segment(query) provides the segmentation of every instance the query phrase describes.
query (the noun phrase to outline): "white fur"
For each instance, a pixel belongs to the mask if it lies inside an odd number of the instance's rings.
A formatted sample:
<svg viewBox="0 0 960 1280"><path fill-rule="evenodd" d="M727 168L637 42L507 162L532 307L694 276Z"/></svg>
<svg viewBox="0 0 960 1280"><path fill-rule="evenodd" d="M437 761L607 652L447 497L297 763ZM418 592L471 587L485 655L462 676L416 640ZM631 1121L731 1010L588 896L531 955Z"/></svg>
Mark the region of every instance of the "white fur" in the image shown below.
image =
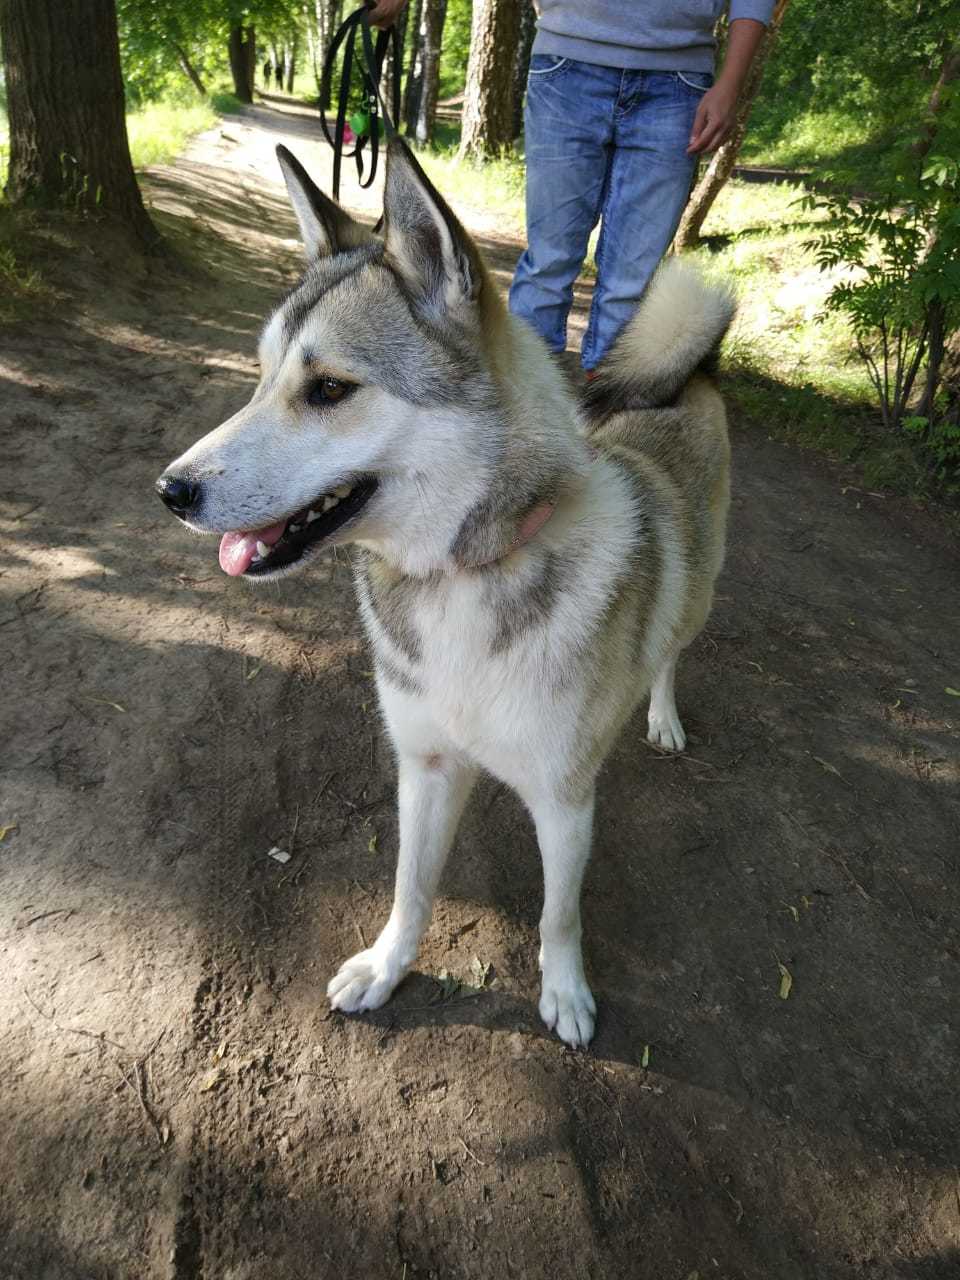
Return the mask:
<svg viewBox="0 0 960 1280"><path fill-rule="evenodd" d="M735 311L735 299L727 289L708 283L703 276L676 256L665 259L647 290L636 312L604 366L605 375L641 383L661 378L666 370L694 368L699 356L712 348L714 335L724 332Z"/></svg>
<svg viewBox="0 0 960 1280"><path fill-rule="evenodd" d="M379 662L378 694L399 762L400 845L393 912L373 945L346 961L328 986L332 1006L348 1012L383 1005L414 962L456 826L481 768L517 791L534 817L544 868L545 893L541 924L542 1018L568 1045L586 1045L593 1035L595 1008L581 960L579 894L590 847L596 773L620 728L652 684L649 737L660 746L681 750L685 742L672 691L677 654L692 639L684 610L691 588L679 530L654 513L662 551L657 595L649 606L640 647L607 620L629 565L643 562L642 503L625 469L589 447L560 375L531 331L506 314L497 321L507 330L495 356L500 418L462 404L418 406L390 393L356 363L351 341L355 299L380 288L377 264L363 280L317 306L288 343L280 313L267 324L261 344L262 382L250 404L192 448L171 469L203 482L205 506L191 525L202 532L259 528L290 514L347 479L373 472L380 487L354 524L330 540L359 542L399 576L429 584L412 592L412 622L421 650L413 662L382 625L362 574L359 579L361 613ZM487 496L506 451L522 446L564 479L556 510L529 546L514 550L492 569L463 569L451 550L468 514ZM647 296L628 340L631 377L688 364L721 322L729 300L679 268L667 266ZM567 575L546 616L504 647L495 643L499 603L532 584L551 551ZM353 396L330 411L304 408L305 349L335 376L363 384ZM446 221L436 216L449 296L428 299L441 314L470 306L462 290L466 258L454 244ZM420 206L388 221L389 252L407 277L416 276L422 245L404 241L404 227L422 226L429 193L419 192ZM312 246L323 243L321 229L311 227L312 203L293 189L294 203ZM410 327L406 305L386 286L377 305ZM407 173L392 186L401 193L417 183ZM594 646L606 643L602 681ZM672 481L659 474L657 491L670 495Z"/></svg>

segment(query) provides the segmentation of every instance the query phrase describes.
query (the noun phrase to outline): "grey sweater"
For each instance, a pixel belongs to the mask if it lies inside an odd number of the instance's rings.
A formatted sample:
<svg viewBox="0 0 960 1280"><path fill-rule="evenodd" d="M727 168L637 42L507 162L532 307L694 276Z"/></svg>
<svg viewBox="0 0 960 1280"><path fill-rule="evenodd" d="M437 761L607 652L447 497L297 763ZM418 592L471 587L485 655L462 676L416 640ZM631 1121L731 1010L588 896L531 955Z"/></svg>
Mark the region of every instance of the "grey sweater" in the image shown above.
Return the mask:
<svg viewBox="0 0 960 1280"><path fill-rule="evenodd" d="M626 69L712 72L715 44L713 29L725 6L724 0L591 0L541 0L533 53L566 57L589 63ZM775 0L729 0L729 19L748 18L768 24Z"/></svg>

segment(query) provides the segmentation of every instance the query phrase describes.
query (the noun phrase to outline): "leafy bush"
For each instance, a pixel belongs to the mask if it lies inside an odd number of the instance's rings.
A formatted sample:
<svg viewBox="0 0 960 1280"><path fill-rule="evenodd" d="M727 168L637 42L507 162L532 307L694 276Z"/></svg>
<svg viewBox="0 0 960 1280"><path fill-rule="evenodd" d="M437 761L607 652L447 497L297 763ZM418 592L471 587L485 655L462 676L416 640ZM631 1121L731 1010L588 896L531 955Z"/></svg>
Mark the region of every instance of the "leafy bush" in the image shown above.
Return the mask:
<svg viewBox="0 0 960 1280"><path fill-rule="evenodd" d="M886 174L878 175L873 196L809 195L800 200L802 208L827 214L826 231L811 242L820 270L842 270L843 276L826 297L826 312L844 314L852 325L858 352L874 387L885 429L918 442L945 483L960 463L956 416L946 419L946 396L942 386L943 362L950 339L960 328L960 132L960 84L942 86L936 118L927 121L917 136L895 154Z"/></svg>

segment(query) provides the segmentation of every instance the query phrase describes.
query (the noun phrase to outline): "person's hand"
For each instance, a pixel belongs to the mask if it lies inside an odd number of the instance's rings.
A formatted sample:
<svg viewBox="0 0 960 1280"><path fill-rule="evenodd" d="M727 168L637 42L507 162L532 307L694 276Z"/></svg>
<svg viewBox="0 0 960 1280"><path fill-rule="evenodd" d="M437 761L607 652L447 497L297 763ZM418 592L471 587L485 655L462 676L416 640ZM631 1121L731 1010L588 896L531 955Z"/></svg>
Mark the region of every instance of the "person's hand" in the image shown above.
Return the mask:
<svg viewBox="0 0 960 1280"><path fill-rule="evenodd" d="M733 129L736 120L737 92L721 80L704 93L697 110L686 154L699 154L716 149L728 138Z"/></svg>
<svg viewBox="0 0 960 1280"><path fill-rule="evenodd" d="M378 0L369 15L369 22L381 29L386 29L393 25L401 11L405 6L408 0Z"/></svg>

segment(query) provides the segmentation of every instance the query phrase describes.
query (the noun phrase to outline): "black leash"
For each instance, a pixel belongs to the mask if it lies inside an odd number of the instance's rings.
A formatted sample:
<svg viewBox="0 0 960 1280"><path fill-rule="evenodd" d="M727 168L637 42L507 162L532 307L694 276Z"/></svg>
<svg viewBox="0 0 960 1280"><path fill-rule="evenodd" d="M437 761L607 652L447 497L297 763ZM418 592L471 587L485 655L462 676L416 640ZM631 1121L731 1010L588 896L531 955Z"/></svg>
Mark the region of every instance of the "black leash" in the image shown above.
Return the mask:
<svg viewBox="0 0 960 1280"><path fill-rule="evenodd" d="M402 50L396 25L378 33L374 45L369 22L369 12L375 5L375 0L366 0L365 4L349 15L340 26L327 51L321 79L320 112L323 131L334 152L332 188L334 199L339 201L341 164L344 154L355 158L360 188L369 188L376 175L379 153L379 118L381 114L388 139L397 133L393 122L399 119ZM367 118L367 130L358 134L352 151L344 152L344 137L354 61L360 65ZM342 46L343 61L334 130L332 136L323 104L329 100L335 61ZM388 50L392 51L392 120L381 93L380 84ZM363 150L369 141L369 170L364 174ZM356 54L356 43L358 31L361 37L362 63Z"/></svg>

